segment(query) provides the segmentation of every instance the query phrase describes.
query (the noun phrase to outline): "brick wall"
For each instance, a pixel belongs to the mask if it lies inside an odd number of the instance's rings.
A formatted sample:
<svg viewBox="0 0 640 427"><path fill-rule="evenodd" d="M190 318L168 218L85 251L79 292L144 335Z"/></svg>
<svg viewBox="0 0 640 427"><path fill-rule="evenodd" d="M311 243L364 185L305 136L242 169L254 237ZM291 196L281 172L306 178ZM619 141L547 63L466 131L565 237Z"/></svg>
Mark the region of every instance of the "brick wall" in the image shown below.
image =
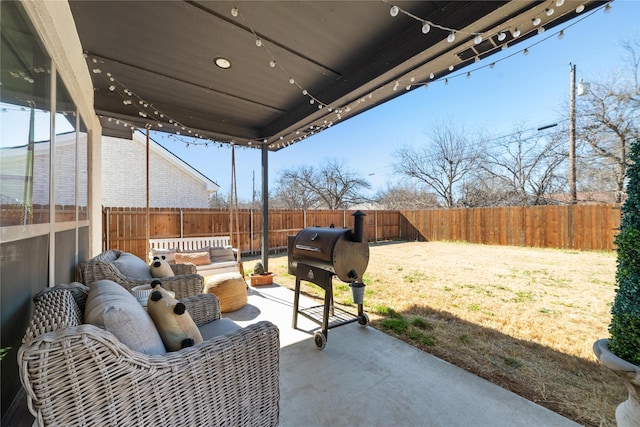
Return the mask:
<svg viewBox="0 0 640 427"><path fill-rule="evenodd" d="M103 164L102 183L103 205L117 207L146 207L146 150L144 142L110 137L103 137L102 154ZM205 183L182 169L153 150L150 150L150 180L149 203L150 207L167 207L204 208L208 207L209 197Z"/></svg>

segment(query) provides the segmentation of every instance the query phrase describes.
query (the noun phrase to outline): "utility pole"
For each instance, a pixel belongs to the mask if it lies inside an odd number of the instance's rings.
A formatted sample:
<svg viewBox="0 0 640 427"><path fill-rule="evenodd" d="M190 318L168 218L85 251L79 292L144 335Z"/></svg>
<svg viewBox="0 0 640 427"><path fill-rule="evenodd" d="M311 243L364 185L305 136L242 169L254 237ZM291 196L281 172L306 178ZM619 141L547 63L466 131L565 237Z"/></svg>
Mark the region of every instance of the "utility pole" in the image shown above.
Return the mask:
<svg viewBox="0 0 640 427"><path fill-rule="evenodd" d="M575 204L577 203L576 180L575 154L575 129L576 125L575 108L576 84L576 65L570 63L570 78L571 82L570 91L570 110L569 133L569 181L570 203Z"/></svg>

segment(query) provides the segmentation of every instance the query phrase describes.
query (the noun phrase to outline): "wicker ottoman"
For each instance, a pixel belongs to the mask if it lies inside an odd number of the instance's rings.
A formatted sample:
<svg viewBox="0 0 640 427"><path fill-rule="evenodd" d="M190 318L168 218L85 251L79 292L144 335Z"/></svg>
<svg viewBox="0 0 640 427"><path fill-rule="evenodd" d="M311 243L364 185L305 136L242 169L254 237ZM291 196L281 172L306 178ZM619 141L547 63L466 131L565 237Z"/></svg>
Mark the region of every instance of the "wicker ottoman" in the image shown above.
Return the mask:
<svg viewBox="0 0 640 427"><path fill-rule="evenodd" d="M204 293L212 293L216 295L220 301L221 312L225 313L237 310L243 307L247 304L247 285L241 274L232 272L230 273L217 274L209 277L205 280Z"/></svg>

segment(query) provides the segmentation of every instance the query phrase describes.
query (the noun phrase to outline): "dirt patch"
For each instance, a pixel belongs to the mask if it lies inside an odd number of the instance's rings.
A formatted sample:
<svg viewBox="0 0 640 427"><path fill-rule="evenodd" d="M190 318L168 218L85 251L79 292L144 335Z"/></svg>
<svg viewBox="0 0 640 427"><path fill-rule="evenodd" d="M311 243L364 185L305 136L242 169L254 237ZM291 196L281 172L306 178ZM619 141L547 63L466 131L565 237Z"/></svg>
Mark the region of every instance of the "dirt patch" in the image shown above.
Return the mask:
<svg viewBox="0 0 640 427"><path fill-rule="evenodd" d="M367 285L364 303L372 325L432 354L587 426L615 426L614 414L616 405L626 399L626 390L621 380L597 362L592 350L593 342L607 336L611 304L614 298L616 258L614 252L594 252L480 245L444 242L404 242L370 245L370 261L364 280ZM277 283L293 289L295 278L287 273L287 256L270 256L269 269L275 273ZM351 305L349 286L334 278L334 298L337 303ZM302 291L312 296L323 295L317 286L303 281ZM244 270L249 271L255 261L246 261Z"/></svg>

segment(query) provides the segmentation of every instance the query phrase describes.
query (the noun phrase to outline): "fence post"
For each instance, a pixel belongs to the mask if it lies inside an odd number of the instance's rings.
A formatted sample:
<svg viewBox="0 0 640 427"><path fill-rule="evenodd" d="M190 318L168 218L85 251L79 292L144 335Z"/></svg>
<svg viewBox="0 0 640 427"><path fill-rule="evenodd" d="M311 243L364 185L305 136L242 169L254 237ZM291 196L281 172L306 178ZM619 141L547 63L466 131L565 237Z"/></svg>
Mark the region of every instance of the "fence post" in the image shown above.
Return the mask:
<svg viewBox="0 0 640 427"><path fill-rule="evenodd" d="M303 211L303 228L307 228L307 211L305 208Z"/></svg>
<svg viewBox="0 0 640 427"><path fill-rule="evenodd" d="M569 204L568 207L567 230L568 234L567 238L568 244L569 249L575 249L575 235L576 229L575 231L574 214L574 207L579 206L576 204Z"/></svg>
<svg viewBox="0 0 640 427"><path fill-rule="evenodd" d="M378 229L377 214L377 210L374 210L374 228L375 242L378 243Z"/></svg>
<svg viewBox="0 0 640 427"><path fill-rule="evenodd" d="M110 209L108 206L106 209L105 207L106 213L106 236L105 240L106 242L106 246L104 249L105 251L109 249L110 247Z"/></svg>
<svg viewBox="0 0 640 427"><path fill-rule="evenodd" d="M184 236L184 232L183 227L184 229L183 218L183 210L181 207L179 211L180 217L179 215L180 221L180 238L183 238Z"/></svg>
<svg viewBox="0 0 640 427"><path fill-rule="evenodd" d="M254 211L253 207L250 211L250 250L251 254L254 254Z"/></svg>

